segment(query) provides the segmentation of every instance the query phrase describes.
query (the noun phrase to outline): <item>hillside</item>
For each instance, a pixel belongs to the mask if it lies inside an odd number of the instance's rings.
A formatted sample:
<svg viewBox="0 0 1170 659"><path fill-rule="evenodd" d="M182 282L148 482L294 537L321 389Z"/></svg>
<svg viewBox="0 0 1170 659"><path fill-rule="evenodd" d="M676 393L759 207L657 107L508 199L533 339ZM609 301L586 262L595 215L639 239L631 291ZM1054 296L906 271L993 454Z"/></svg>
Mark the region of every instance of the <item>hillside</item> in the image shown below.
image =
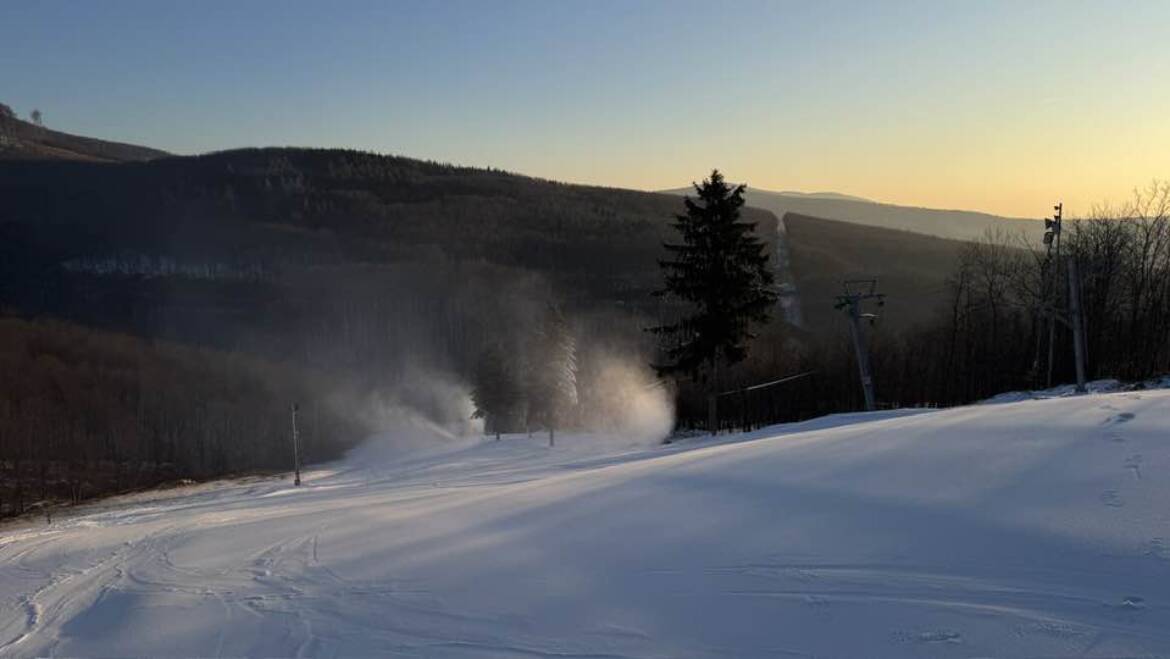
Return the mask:
<svg viewBox="0 0 1170 659"><path fill-rule="evenodd" d="M1020 219L1001 217L978 212L955 210L942 210L886 204L834 193L812 193L775 192L755 189L749 186L745 196L748 205L770 211L778 217L788 213L833 219L863 225L914 232L937 237L961 240L973 240L981 238L989 231L1044 231ZM670 194L690 194L691 188L679 188L665 191Z"/></svg>
<svg viewBox="0 0 1170 659"><path fill-rule="evenodd" d="M272 339L270 327L254 327L245 310L266 304L282 331L302 325L310 300L327 310L348 296L347 308L371 308L368 296L384 286L414 294L418 288L401 280L425 277L423 288L438 292L451 280L481 279L497 287L538 276L540 286L580 307L647 316L664 313L648 295L660 284L661 243L674 237L668 223L680 207L674 196L563 184L504 173L343 150L251 149L118 165L71 162L0 162L0 192L8 201L0 214L9 259L7 294L0 285L0 304L59 314L85 322L228 347L261 344L303 354L306 337ZM787 242L777 254L779 281L794 285L806 326L816 331L837 320L820 309L844 276L860 273L882 276L893 298L892 324L899 327L929 315L958 248L947 241L841 222L815 221L794 213ZM748 209L747 218L757 222L763 238L774 245L777 220L768 212ZM288 286L299 286L297 309L289 308ZM803 197L810 202L845 202L835 198Z"/></svg>
<svg viewBox="0 0 1170 659"><path fill-rule="evenodd" d="M500 442L454 441L428 453L404 448L400 442L427 438L417 427L360 448L347 459L312 471L301 489L277 479L221 483L108 503L64 518L0 530L0 655L181 656L586 656L625 657L832 656L911 657L1164 656L1170 648L1170 563L1165 512L1170 499L1170 391L1144 391L960 408L833 417L726 438L723 444L642 448L582 436L568 437L552 451L519 435Z"/></svg>
<svg viewBox="0 0 1170 659"><path fill-rule="evenodd" d="M73 160L107 162L125 162L150 160L168 156L166 152L146 147L102 140L56 131L16 118L7 107L0 103L0 160Z"/></svg>
<svg viewBox="0 0 1170 659"><path fill-rule="evenodd" d="M436 362L445 370L465 371L487 341L526 341L523 332L548 301L562 302L581 323L594 323L596 341L643 345L650 339L641 329L670 309L649 294L661 284L662 243L674 237L670 222L682 206L676 197L624 190L568 185L505 173L353 151L273 148L253 149L122 164L55 161L0 161L0 307L61 316L84 323L328 367L369 371L381 377L399 377L408 361ZM769 246L775 243L777 219L764 210L747 212Z"/></svg>
<svg viewBox="0 0 1170 659"><path fill-rule="evenodd" d="M882 314L881 325L894 331L930 319L945 300L945 284L956 268L964 242L939 238L912 232L874 227L789 213L783 217L790 254L790 263L806 324L809 328L844 327L840 312L834 309L834 297L842 292L842 280L852 278L878 278L880 291L888 295Z"/></svg>

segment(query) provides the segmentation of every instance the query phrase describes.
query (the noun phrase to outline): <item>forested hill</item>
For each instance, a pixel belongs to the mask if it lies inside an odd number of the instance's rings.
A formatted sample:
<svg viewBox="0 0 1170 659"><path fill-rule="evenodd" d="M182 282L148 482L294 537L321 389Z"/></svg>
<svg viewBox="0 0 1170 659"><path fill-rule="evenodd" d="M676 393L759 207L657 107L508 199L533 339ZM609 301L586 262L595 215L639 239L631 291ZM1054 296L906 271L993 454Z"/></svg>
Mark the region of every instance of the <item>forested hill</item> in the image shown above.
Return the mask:
<svg viewBox="0 0 1170 659"><path fill-rule="evenodd" d="M72 160L107 162L143 161L168 156L166 152L152 148L79 136L49 129L43 126L19 119L6 105L0 104L0 160L16 159Z"/></svg>
<svg viewBox="0 0 1170 659"><path fill-rule="evenodd" d="M663 241L672 239L671 219L682 207L677 196L562 184L512 174L346 150L266 148L120 164L59 161L0 161L0 224L4 282L2 303L22 309L47 312L101 325L235 349L257 347L281 357L319 352L316 342L344 329L355 344L351 358L388 334L387 322L411 324L405 316L438 315L454 346L467 346L465 332L475 333L522 302L501 293L542 289L570 305L623 313L654 313L650 292L659 286ZM746 212L769 243L775 238L776 218L765 211ZM477 329L451 319L471 314ZM327 352L339 350L335 336ZM386 316L375 323L365 316Z"/></svg>
<svg viewBox="0 0 1170 659"><path fill-rule="evenodd" d="M612 293L623 287L657 286L661 242L671 237L670 222L681 206L677 198L650 193L562 184L490 170L468 168L346 150L270 148L241 150L116 165L81 162L0 162L0 190L5 198L0 221L63 259L94 259L122 257L129 253L148 259L168 257L184 265L201 266L210 261L269 273L292 266L395 262L418 259L426 251L447 256L550 271L559 276L586 270ZM764 211L747 211L768 238L775 232L775 218Z"/></svg>

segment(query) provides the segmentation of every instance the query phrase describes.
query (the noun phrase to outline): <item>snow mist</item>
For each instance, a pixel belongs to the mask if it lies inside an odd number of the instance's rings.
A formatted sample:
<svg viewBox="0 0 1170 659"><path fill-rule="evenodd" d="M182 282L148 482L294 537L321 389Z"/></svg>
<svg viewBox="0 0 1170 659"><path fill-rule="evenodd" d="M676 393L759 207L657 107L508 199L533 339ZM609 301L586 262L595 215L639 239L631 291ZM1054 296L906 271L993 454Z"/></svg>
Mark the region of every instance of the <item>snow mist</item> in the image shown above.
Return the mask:
<svg viewBox="0 0 1170 659"><path fill-rule="evenodd" d="M372 435L349 453L350 458L362 462L381 462L404 454L432 450L442 450L469 444L479 440L482 434L482 422L472 418L474 408L464 383L454 376L428 369L412 368L397 387L370 392L357 400L350 400L345 403Z"/></svg>
<svg viewBox="0 0 1170 659"><path fill-rule="evenodd" d="M590 375L583 385L580 415L582 428L604 440L640 445L661 443L674 428L674 410L672 397L663 384L655 378L643 360L626 355L603 354L592 358L596 360L590 371Z"/></svg>

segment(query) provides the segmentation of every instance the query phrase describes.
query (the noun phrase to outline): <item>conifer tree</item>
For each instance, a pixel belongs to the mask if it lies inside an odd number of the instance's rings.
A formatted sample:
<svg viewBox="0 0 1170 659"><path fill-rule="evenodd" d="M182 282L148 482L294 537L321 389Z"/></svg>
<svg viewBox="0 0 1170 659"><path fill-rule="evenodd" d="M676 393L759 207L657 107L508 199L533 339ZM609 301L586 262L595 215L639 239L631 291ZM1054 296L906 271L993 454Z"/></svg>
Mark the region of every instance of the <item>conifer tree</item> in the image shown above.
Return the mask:
<svg viewBox="0 0 1170 659"><path fill-rule="evenodd" d="M521 388L515 373L509 366L501 350L493 346L484 351L477 362L473 375L472 401L475 407L473 418L482 418L485 422L485 431L494 433L499 441L501 432L508 429L509 423L522 396Z"/></svg>
<svg viewBox="0 0 1170 659"><path fill-rule="evenodd" d="M663 245L671 256L659 262L664 276L664 288L654 294L678 299L688 307L687 313L674 322L649 329L664 340L663 350L668 362L654 366L662 374L682 373L692 377L713 376L721 362L731 366L747 356L747 342L754 337L751 324L767 322L777 299L765 243L754 233L755 223L740 220L745 185L730 186L718 170L714 170L709 179L694 185L698 199L684 198L686 213L678 215L673 225L682 241Z"/></svg>

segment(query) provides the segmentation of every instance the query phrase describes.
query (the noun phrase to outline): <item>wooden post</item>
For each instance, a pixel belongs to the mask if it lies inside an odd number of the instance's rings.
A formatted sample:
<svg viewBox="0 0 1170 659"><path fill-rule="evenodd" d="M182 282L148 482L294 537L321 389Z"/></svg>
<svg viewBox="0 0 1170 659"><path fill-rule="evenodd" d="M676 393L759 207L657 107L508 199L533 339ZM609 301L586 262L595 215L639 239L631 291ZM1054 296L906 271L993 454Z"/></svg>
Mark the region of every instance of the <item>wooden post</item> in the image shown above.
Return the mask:
<svg viewBox="0 0 1170 659"><path fill-rule="evenodd" d="M741 432L745 432L749 430L749 418L747 404L747 389L745 388L740 390L741 408Z"/></svg>

